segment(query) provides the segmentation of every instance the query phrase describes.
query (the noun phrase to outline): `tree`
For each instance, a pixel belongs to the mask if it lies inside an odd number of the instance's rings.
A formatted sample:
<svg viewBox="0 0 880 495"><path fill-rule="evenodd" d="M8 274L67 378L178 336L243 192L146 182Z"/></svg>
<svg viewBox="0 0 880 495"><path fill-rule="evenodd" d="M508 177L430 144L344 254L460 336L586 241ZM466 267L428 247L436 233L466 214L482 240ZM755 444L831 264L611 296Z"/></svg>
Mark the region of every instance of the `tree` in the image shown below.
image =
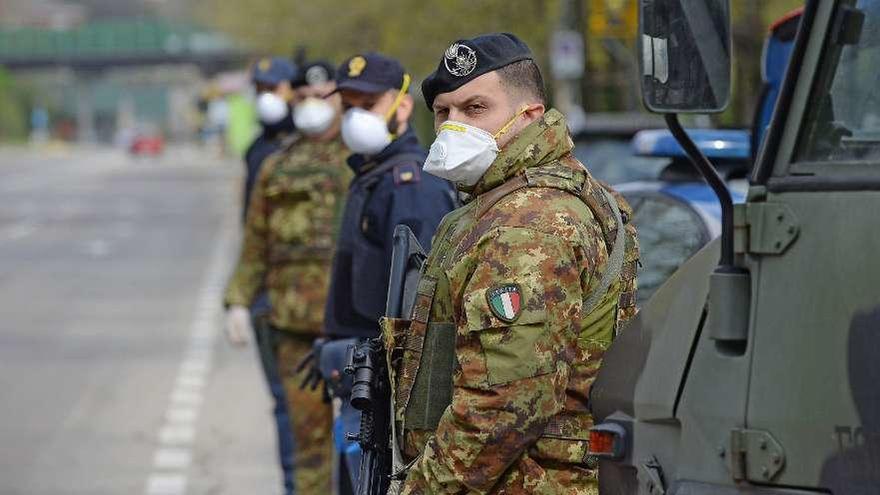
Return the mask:
<svg viewBox="0 0 880 495"><path fill-rule="evenodd" d="M520 36L532 47L539 59L545 59L548 31L552 24L557 0L448 0L441 2L418 0L380 0L366 1L336 0L316 1L256 0L232 4L223 0L207 0L194 3L196 17L235 35L259 52L289 55L295 46L305 45L312 55L328 57L337 62L356 52L374 50L398 57L418 81L435 68L440 56L453 40L493 31L510 31Z"/></svg>
<svg viewBox="0 0 880 495"><path fill-rule="evenodd" d="M441 1L407 0L255 0L231 3L225 0L190 0L195 17L236 36L258 53L291 55L296 46L306 46L310 56L328 57L335 63L357 52L375 50L397 57L418 81L434 69L446 47L454 40L492 31L512 32L523 38L532 48L540 65L547 71L547 50L551 32L559 24L560 0L447 0ZM590 111L629 111L642 109L639 103L635 52L637 0L581 0L585 15L581 22L586 38L588 71L583 89L585 103ZM785 12L801 5L803 0L739 0L731 2L735 56L733 100L729 110L718 119L726 125L747 125L751 118L760 79L760 56L768 25Z"/></svg>

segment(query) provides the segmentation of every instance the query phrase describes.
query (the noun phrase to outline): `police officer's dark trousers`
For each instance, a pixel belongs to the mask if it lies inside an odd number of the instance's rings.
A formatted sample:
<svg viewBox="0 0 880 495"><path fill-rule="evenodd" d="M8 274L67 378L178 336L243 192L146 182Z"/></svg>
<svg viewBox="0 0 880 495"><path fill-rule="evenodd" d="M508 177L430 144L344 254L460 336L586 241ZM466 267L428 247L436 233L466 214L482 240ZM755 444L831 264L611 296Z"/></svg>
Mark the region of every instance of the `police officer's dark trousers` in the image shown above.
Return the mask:
<svg viewBox="0 0 880 495"><path fill-rule="evenodd" d="M277 340L268 321L268 304L260 304L259 300L266 298L264 293L251 308L252 324L254 330L256 345L269 390L274 402L274 415L276 424L278 453L285 493L291 495L294 489L294 441L287 401L276 358L277 350Z"/></svg>

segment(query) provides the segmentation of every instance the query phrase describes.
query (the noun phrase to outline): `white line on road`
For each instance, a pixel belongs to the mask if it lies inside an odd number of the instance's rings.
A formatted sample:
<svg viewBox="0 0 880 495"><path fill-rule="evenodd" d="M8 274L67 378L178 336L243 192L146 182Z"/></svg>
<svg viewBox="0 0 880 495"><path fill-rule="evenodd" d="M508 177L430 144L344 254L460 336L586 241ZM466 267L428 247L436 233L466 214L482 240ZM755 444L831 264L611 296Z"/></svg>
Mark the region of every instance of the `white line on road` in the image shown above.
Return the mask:
<svg viewBox="0 0 880 495"><path fill-rule="evenodd" d="M186 469L191 464L192 458L192 454L191 450L184 448L163 448L156 451L153 464L156 469L167 470L179 470Z"/></svg>
<svg viewBox="0 0 880 495"><path fill-rule="evenodd" d="M194 407L185 408L187 407L171 407L166 413L166 420L171 424L178 425L195 423L198 417L199 410Z"/></svg>
<svg viewBox="0 0 880 495"><path fill-rule="evenodd" d="M172 394L170 399L173 406L190 405L200 405L203 400L202 393L196 392L175 390Z"/></svg>
<svg viewBox="0 0 880 495"><path fill-rule="evenodd" d="M160 443L164 445L188 445L192 444L195 438L195 428L190 425L166 425L161 428L159 434Z"/></svg>
<svg viewBox="0 0 880 495"><path fill-rule="evenodd" d="M28 236L37 230L37 225L35 221L31 220L25 220L14 224L0 231L0 239L12 241L18 240Z"/></svg>
<svg viewBox="0 0 880 495"><path fill-rule="evenodd" d="M181 390L185 389L189 390L194 389L201 389L205 384L205 379L203 376L199 376L186 374L187 375L179 375L177 381L177 387Z"/></svg>
<svg viewBox="0 0 880 495"><path fill-rule="evenodd" d="M147 495L181 495L186 492L187 478L184 474L153 474L148 479L146 491Z"/></svg>
<svg viewBox="0 0 880 495"><path fill-rule="evenodd" d="M172 448L158 449L153 457L153 466L157 469L187 469L192 461L192 452L188 449Z"/></svg>
<svg viewBox="0 0 880 495"><path fill-rule="evenodd" d="M234 223L230 216L223 226L198 297L187 348L184 354L165 415L165 424L158 430L159 446L154 454L153 465L154 470L147 480L145 491L146 495L185 495L187 486L187 470L193 459L192 446L195 440L197 423L201 405L204 399L202 392L211 370L213 348L216 338L222 292L234 245Z"/></svg>

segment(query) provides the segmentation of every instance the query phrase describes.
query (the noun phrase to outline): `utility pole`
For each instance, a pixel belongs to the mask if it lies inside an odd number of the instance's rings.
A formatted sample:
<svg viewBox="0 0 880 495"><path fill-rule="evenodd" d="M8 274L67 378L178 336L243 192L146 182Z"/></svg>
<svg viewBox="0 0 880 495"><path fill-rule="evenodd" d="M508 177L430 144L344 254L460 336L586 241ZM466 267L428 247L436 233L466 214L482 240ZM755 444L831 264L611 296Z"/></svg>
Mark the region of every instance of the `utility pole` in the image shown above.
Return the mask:
<svg viewBox="0 0 880 495"><path fill-rule="evenodd" d="M550 51L550 59L551 71L554 83L554 103L565 115L572 134L576 134L586 126L586 115L582 105L581 83L585 68L585 45L583 28L584 10L582 0L561 0L556 26L551 36Z"/></svg>

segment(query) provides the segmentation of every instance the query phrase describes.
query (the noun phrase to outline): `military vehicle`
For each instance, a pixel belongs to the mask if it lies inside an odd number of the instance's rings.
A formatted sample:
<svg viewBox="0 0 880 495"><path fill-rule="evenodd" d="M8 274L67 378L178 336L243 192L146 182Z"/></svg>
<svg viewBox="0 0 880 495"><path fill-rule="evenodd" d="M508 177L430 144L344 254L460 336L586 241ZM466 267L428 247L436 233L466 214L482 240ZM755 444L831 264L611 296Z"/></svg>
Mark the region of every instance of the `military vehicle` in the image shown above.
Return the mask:
<svg viewBox="0 0 880 495"><path fill-rule="evenodd" d="M880 494L880 219L880 0L813 0L805 5L788 68L766 136L757 157L745 203L734 206L721 178L679 125L677 113L721 111L727 104L730 90L730 7L725 0L640 0L640 55L643 99L650 110L664 114L669 127L718 196L722 207L722 235L684 264L658 290L609 348L589 399L596 424L591 431L591 454L599 458L601 494L734 494L775 495Z"/></svg>

